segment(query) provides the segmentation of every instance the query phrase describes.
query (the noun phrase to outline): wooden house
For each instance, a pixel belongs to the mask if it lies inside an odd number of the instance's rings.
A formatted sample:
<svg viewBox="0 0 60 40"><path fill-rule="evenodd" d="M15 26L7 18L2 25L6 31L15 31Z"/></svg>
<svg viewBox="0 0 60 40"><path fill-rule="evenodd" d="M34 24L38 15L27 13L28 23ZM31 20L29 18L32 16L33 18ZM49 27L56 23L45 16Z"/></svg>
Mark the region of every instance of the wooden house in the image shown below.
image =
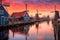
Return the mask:
<svg viewBox="0 0 60 40"><path fill-rule="evenodd" d="M3 6L3 5L0 4L0 25L3 25L8 24L8 18L9 14L8 13Z"/></svg>
<svg viewBox="0 0 60 40"><path fill-rule="evenodd" d="M24 12L15 12L10 16L15 18L15 20L19 20L19 21L23 20L23 21L27 22L31 19L30 18L27 12L27 11L22 11Z"/></svg>

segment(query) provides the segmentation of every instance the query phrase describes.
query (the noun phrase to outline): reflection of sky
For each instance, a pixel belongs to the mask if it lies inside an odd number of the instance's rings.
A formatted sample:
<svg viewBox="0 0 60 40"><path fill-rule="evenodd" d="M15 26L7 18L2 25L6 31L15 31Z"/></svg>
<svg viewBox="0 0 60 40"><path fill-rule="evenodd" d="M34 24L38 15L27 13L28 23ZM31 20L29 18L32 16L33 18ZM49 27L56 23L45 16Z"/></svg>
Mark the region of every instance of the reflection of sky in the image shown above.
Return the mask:
<svg viewBox="0 0 60 40"><path fill-rule="evenodd" d="M17 34L15 34L13 39L13 36L10 36L9 40L25 40L25 36Z"/></svg>
<svg viewBox="0 0 60 40"><path fill-rule="evenodd" d="M39 24L38 30L38 34L37 35L37 30L34 24L31 28L30 26L30 29L28 33L28 40L54 40L53 28L51 23L50 21L49 26L46 22L42 22L44 23ZM13 32L9 31L10 32L9 36L10 40L12 39L13 40L25 40L25 38L26 36L21 34L15 33L14 38L13 37L12 33Z"/></svg>

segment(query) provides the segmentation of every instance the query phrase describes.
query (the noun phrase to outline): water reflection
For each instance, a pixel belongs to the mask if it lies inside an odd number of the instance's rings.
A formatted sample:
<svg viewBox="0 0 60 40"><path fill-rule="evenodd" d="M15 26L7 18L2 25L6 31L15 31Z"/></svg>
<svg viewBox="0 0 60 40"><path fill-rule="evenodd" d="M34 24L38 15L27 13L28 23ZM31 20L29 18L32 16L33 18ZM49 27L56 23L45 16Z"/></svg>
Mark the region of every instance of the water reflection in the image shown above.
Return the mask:
<svg viewBox="0 0 60 40"><path fill-rule="evenodd" d="M58 40L60 40L60 23L58 26Z"/></svg>
<svg viewBox="0 0 60 40"><path fill-rule="evenodd" d="M59 25L56 21L54 24L53 22L54 34L55 40L60 40L60 23Z"/></svg>
<svg viewBox="0 0 60 40"><path fill-rule="evenodd" d="M24 25L26 26L22 26L15 28L11 29L13 37L14 38L16 33L17 34L25 35L25 40L29 39L27 38L28 36L29 29L30 25Z"/></svg>
<svg viewBox="0 0 60 40"><path fill-rule="evenodd" d="M5 31L0 32L0 40L8 40L9 38L9 30L5 30Z"/></svg>
<svg viewBox="0 0 60 40"><path fill-rule="evenodd" d="M27 25L24 27L24 31L26 32L24 32L26 36L26 40L27 40L29 29L29 25Z"/></svg>
<svg viewBox="0 0 60 40"><path fill-rule="evenodd" d="M51 22L50 20L49 24L45 21L46 22L38 23L38 22L33 25L29 25L21 26L14 28L10 29L9 32L9 40L54 40L54 32L53 27Z"/></svg>
<svg viewBox="0 0 60 40"><path fill-rule="evenodd" d="M36 23L37 34L38 36L38 32L39 22Z"/></svg>
<svg viewBox="0 0 60 40"><path fill-rule="evenodd" d="M49 22L51 21L47 21L47 24L51 23Z"/></svg>

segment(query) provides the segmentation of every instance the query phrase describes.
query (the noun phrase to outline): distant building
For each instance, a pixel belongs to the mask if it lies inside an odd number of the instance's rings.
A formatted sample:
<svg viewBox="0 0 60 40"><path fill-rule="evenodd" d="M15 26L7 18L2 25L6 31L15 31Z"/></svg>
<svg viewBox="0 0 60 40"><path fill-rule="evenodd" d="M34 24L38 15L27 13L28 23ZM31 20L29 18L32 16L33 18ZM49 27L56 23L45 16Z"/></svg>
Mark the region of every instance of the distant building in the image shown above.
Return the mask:
<svg viewBox="0 0 60 40"><path fill-rule="evenodd" d="M35 21L39 21L39 17L38 12L35 16Z"/></svg>
<svg viewBox="0 0 60 40"><path fill-rule="evenodd" d="M55 11L55 15L54 20L57 20L59 17L59 11Z"/></svg>
<svg viewBox="0 0 60 40"><path fill-rule="evenodd" d="M0 5L0 25L4 25L9 23L8 20L9 13L8 15L8 13L3 6L4 5Z"/></svg>
<svg viewBox="0 0 60 40"><path fill-rule="evenodd" d="M30 18L27 12L25 11L21 12L15 12L10 16L13 17L16 19L14 20L23 20L27 22L31 19Z"/></svg>

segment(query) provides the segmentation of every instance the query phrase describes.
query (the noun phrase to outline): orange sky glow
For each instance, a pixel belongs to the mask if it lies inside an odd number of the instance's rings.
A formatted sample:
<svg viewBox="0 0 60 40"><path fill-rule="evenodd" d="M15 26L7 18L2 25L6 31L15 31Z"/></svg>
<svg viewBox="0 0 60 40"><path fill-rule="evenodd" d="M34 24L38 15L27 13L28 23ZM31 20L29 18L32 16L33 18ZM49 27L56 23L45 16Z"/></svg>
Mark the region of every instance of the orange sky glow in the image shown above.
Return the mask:
<svg viewBox="0 0 60 40"><path fill-rule="evenodd" d="M39 3L31 4L33 3L28 3L27 9L28 7L29 12L28 12L30 16L34 16L37 12L36 10L38 9L38 13L44 15L51 15L52 16L54 12L54 8L55 10L54 5L56 5L57 10L59 10L60 12L60 4L56 2L50 3L49 4L45 2L40 3L38 4ZM5 8L8 12L10 15L14 12L20 12L26 10L25 8L25 4L24 3L20 3L10 2L10 6L9 7L5 7Z"/></svg>

